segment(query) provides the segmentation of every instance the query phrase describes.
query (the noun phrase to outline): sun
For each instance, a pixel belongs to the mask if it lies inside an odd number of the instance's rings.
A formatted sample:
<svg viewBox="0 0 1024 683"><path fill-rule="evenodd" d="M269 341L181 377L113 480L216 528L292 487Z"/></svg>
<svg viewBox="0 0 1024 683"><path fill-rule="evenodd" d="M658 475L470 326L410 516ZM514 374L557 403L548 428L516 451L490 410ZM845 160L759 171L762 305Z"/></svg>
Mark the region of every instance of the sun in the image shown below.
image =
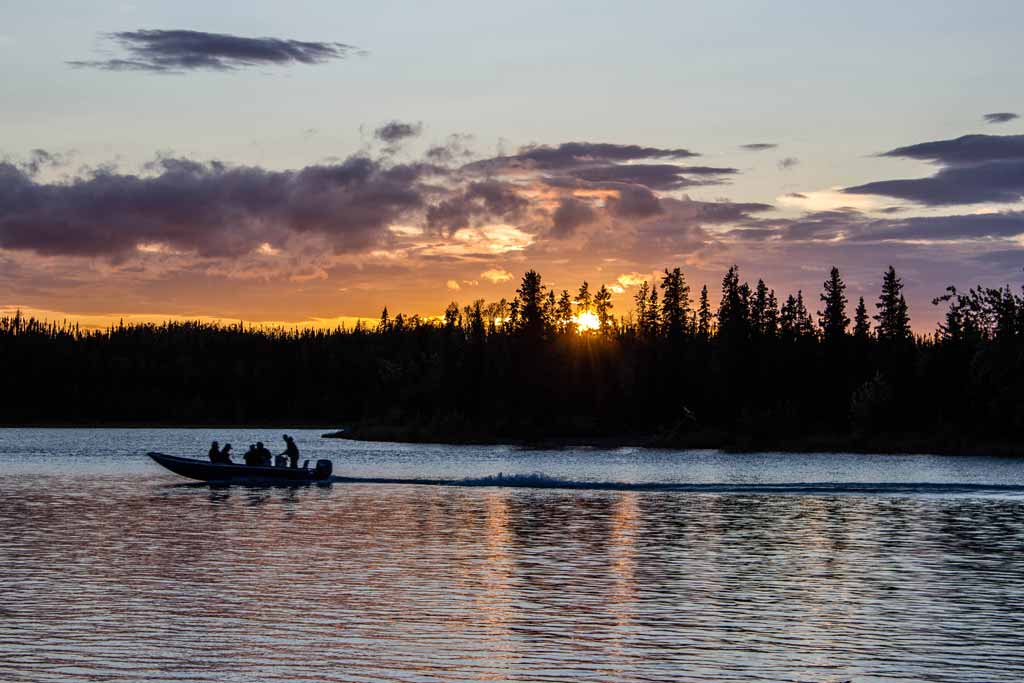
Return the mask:
<svg viewBox="0 0 1024 683"><path fill-rule="evenodd" d="M596 314L590 311L582 311L575 316L572 321L575 325L578 332L583 333L583 332L600 330L600 321Z"/></svg>

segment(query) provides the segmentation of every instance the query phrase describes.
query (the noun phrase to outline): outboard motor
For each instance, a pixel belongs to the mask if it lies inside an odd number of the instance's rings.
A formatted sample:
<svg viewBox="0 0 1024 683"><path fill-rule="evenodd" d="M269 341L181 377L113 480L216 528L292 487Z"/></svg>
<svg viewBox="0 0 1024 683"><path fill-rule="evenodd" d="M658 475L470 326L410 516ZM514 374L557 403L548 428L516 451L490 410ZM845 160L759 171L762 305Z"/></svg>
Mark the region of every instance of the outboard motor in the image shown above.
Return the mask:
<svg viewBox="0 0 1024 683"><path fill-rule="evenodd" d="M325 459L319 459L316 463L314 473L315 479L325 479L331 476L333 470L332 461Z"/></svg>

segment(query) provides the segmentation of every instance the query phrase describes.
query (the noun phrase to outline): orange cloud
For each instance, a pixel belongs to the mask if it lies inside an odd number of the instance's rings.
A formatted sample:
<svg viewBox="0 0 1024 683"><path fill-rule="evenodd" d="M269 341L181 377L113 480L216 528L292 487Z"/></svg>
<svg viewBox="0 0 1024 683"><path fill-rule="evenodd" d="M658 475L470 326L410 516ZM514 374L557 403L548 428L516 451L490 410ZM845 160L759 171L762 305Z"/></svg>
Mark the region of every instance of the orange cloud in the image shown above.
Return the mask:
<svg viewBox="0 0 1024 683"><path fill-rule="evenodd" d="M490 269L481 273L480 277L491 282L496 284L502 282L509 281L513 279L512 273L503 269Z"/></svg>

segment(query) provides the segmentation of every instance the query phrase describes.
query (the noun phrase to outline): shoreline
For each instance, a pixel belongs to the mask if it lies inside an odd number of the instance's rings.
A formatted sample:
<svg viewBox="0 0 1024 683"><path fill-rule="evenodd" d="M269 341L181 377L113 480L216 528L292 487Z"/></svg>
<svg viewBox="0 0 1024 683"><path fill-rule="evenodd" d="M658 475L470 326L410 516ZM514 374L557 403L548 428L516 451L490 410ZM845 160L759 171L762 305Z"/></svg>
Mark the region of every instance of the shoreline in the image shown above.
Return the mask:
<svg viewBox="0 0 1024 683"><path fill-rule="evenodd" d="M340 439L370 443L380 442L461 446L509 446L540 450L643 448L674 450L709 449L738 454L762 452L790 453L796 455L806 453L833 453L1013 457L1024 457L1024 444L936 434L881 434L869 436L854 434L814 434L788 438L764 438L718 430L702 430L681 435L650 432L598 435L547 435L525 438L473 432L447 433L414 426L357 425L341 429L320 423L276 422L247 424L227 423L198 424L194 423L143 423L122 421L100 422L55 421L17 424L0 424L0 429L188 429L221 430L301 429L319 431L322 439Z"/></svg>
<svg viewBox="0 0 1024 683"><path fill-rule="evenodd" d="M886 434L869 436L853 434L819 434L788 438L763 438L714 430L701 431L683 435L667 435L654 432L592 436L541 436L533 438L489 438L476 434L444 434L421 429L391 428L375 425L371 427L357 427L321 436L355 441L435 444L440 445L507 445L540 450L558 450L576 448L609 449L630 447L675 450L709 449L738 454L764 452L801 454L812 453L837 453L965 456L1024 457L1024 444L976 439L964 437L952 438L948 435Z"/></svg>

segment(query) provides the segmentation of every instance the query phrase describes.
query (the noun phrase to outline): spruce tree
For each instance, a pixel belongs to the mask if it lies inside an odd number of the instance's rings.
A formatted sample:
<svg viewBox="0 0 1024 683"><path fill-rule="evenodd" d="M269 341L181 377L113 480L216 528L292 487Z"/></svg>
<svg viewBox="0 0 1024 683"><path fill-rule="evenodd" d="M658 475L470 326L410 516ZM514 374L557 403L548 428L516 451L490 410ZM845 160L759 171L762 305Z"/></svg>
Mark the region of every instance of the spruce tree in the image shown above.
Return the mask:
<svg viewBox="0 0 1024 683"><path fill-rule="evenodd" d="M638 335L642 337L650 336L646 328L647 316L647 307L650 288L646 279L639 287L634 297L636 317L636 322Z"/></svg>
<svg viewBox="0 0 1024 683"><path fill-rule="evenodd" d="M524 274L521 285L517 291L518 315L518 329L528 336L535 337L542 336L544 329L543 304L544 294L544 287L539 273L531 269Z"/></svg>
<svg viewBox="0 0 1024 683"><path fill-rule="evenodd" d="M595 311L600 325L601 331L607 333L611 331L614 326L614 317L611 311L613 307L611 300L611 292L602 284L594 298Z"/></svg>
<svg viewBox="0 0 1024 683"><path fill-rule="evenodd" d="M651 336L657 336L660 330L661 322L657 286L653 283L650 288L650 293L647 306L647 318L645 322L645 327Z"/></svg>
<svg viewBox="0 0 1024 683"><path fill-rule="evenodd" d="M855 311L854 324L854 329L853 334L855 338L861 341L868 340L870 333L870 324L863 296L860 297Z"/></svg>
<svg viewBox="0 0 1024 683"><path fill-rule="evenodd" d="M577 313L580 313L592 310L593 302L592 296L589 291L589 286L587 281L584 281L580 287L575 300Z"/></svg>
<svg viewBox="0 0 1024 683"><path fill-rule="evenodd" d="M711 322L712 314L710 309L708 292L706 284L702 288L699 300L699 305L697 313L697 333L700 338L706 340L710 338L711 332Z"/></svg>
<svg viewBox="0 0 1024 683"><path fill-rule="evenodd" d="M820 300L825 303L824 310L819 312L819 324L826 342L834 342L844 338L850 321L846 314L847 298L845 294L845 285L842 280L838 268L833 266L828 279L823 284L824 291L820 296Z"/></svg>
<svg viewBox="0 0 1024 683"><path fill-rule="evenodd" d="M563 289L558 301L556 308L557 327L560 332L564 332L570 328L573 316L572 301L568 291Z"/></svg>
<svg viewBox="0 0 1024 683"><path fill-rule="evenodd" d="M880 340L893 341L905 341L911 339L910 321L906 302L902 292L903 286L902 280L898 277L894 268L891 265L883 276L882 290L876 305L879 313L873 317L877 321L876 332L877 336Z"/></svg>
<svg viewBox="0 0 1024 683"><path fill-rule="evenodd" d="M661 284L662 290L661 315L661 322L667 335L677 339L685 332L690 304L689 295L689 287L679 267L670 271L665 269Z"/></svg>
<svg viewBox="0 0 1024 683"><path fill-rule="evenodd" d="M722 280L722 295L718 312L718 332L719 336L737 339L747 338L749 330L749 286L739 284L738 266L732 265Z"/></svg>
<svg viewBox="0 0 1024 683"><path fill-rule="evenodd" d="M773 289L769 291L763 326L763 332L766 337L774 337L778 335L779 315L779 305Z"/></svg>
<svg viewBox="0 0 1024 683"><path fill-rule="evenodd" d="M557 304L554 289L548 291L544 299L542 313L545 331L549 333L556 332L558 323L557 321L556 310Z"/></svg>
<svg viewBox="0 0 1024 683"><path fill-rule="evenodd" d="M471 306L467 306L464 310L467 328L470 339L475 342L481 341L485 337L484 309L485 301L477 298Z"/></svg>
<svg viewBox="0 0 1024 683"><path fill-rule="evenodd" d="M798 336L797 321L797 301L795 297L790 294L782 306L780 312L780 316L779 323L781 336L787 339L794 339Z"/></svg>
<svg viewBox="0 0 1024 683"><path fill-rule="evenodd" d="M768 289L763 280L759 278L750 306L750 321L751 329L757 334L762 336L766 334L766 322L768 315Z"/></svg>
<svg viewBox="0 0 1024 683"><path fill-rule="evenodd" d="M795 329L798 336L814 336L814 327L813 322L805 306L802 294L802 290L798 290L795 307Z"/></svg>

